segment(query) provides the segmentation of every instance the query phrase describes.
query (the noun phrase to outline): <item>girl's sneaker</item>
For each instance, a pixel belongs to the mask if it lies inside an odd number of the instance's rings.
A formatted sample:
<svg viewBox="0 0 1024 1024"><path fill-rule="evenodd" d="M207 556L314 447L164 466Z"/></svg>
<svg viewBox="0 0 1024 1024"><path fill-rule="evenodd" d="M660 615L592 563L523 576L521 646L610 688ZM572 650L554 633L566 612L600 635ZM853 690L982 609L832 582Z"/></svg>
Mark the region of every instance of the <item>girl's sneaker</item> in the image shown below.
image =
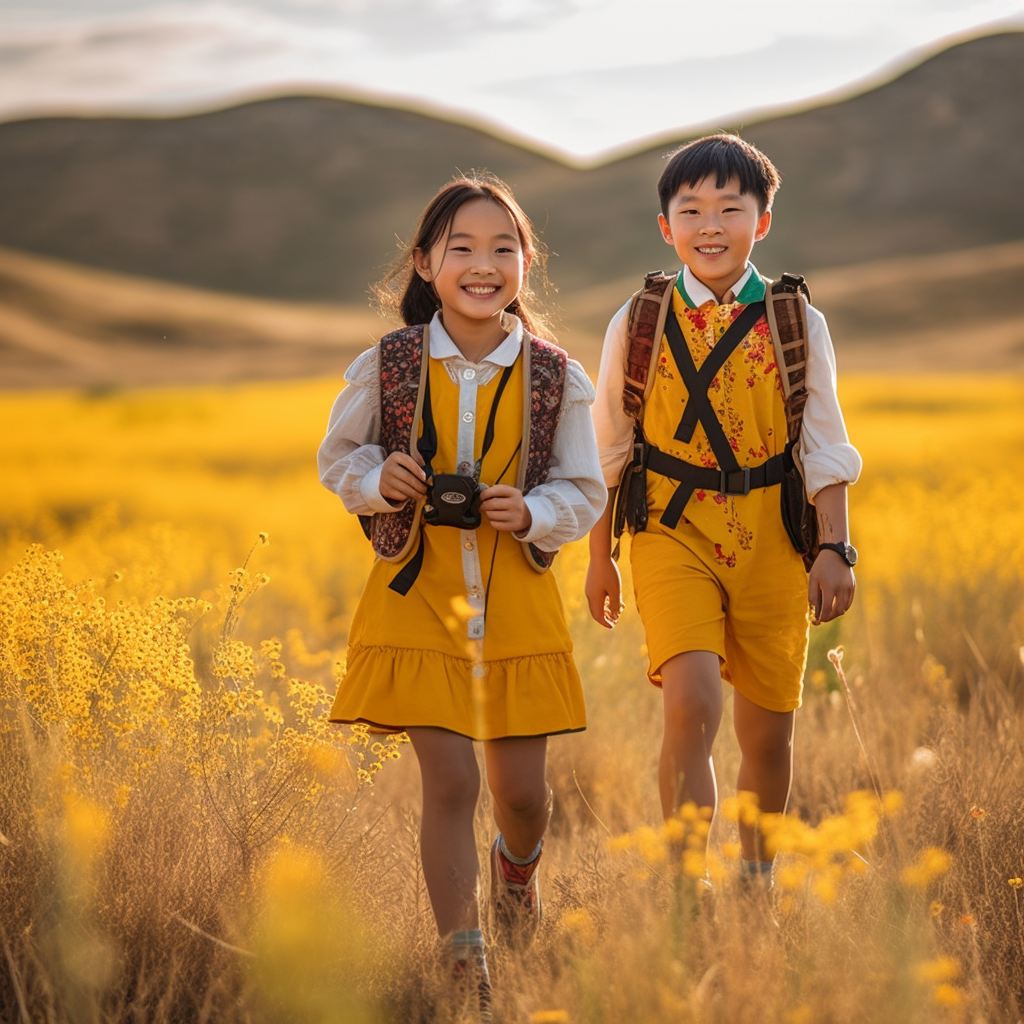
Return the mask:
<svg viewBox="0 0 1024 1024"><path fill-rule="evenodd" d="M540 853L527 865L518 865L511 862L500 850L500 835L491 846L490 900L492 927L500 940L520 950L527 948L534 940L542 918L542 910L537 869Z"/></svg>

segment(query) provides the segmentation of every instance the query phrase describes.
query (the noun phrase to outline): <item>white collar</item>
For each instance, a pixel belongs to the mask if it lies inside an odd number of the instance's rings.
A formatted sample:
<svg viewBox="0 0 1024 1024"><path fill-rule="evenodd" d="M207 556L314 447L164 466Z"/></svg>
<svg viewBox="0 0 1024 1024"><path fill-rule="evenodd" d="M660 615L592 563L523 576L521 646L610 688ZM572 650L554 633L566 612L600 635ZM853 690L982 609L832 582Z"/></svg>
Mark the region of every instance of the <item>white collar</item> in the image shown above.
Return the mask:
<svg viewBox="0 0 1024 1024"><path fill-rule="evenodd" d="M714 293L694 275L688 266L683 265L683 288L697 308L710 300L718 304L718 300ZM723 305L736 300L735 296L739 295L753 271L753 265L748 261L744 274L734 284L726 295L732 297L723 297Z"/></svg>
<svg viewBox="0 0 1024 1024"><path fill-rule="evenodd" d="M510 313L505 313L504 325L511 327L510 333L495 349L484 358L483 362L503 366L511 366L518 356L522 345L523 333L523 325L519 318ZM443 360L456 359L469 363L469 362L445 330L438 311L431 321L429 327L429 354L431 358Z"/></svg>

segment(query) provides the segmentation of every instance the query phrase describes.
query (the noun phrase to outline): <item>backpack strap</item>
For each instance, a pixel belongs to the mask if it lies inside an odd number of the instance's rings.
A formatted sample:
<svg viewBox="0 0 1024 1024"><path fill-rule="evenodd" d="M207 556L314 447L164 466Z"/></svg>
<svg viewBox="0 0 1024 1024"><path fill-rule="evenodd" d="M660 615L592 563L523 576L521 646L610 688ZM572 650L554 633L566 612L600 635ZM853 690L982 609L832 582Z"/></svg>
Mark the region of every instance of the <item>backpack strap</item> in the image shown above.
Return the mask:
<svg viewBox="0 0 1024 1024"><path fill-rule="evenodd" d="M525 359L523 370L524 407L523 414L523 444L516 486L525 494L548 479L555 434L559 420L568 370L568 354L552 343L524 332L523 349ZM537 572L545 572L553 563L555 552L543 551L530 541L522 544L527 563Z"/></svg>
<svg viewBox="0 0 1024 1024"><path fill-rule="evenodd" d="M424 394L429 358L429 330L427 325L412 325L387 334L379 341L380 411L380 443L387 456L396 451L416 452L423 407ZM385 561L397 562L405 558L418 538L421 511L424 501L420 500L406 502L393 512L359 516L360 522L378 557Z"/></svg>
<svg viewBox="0 0 1024 1024"><path fill-rule="evenodd" d="M768 318L784 400L787 423L787 444L784 452L786 473L782 489L782 516L784 525L796 551L802 556L805 567L809 572L818 552L818 536L816 511L807 498L800 447L800 439L803 414L807 399L806 374L808 359L808 330L806 306L810 299L809 288L802 276L784 273L779 280L767 283L766 301Z"/></svg>
<svg viewBox="0 0 1024 1024"><path fill-rule="evenodd" d="M672 289L679 274L665 274L660 270L646 274L643 287L634 294L630 303L627 320L627 343L625 355L623 397L622 402L624 410L638 425L642 420L646 394L650 381L650 366L663 334L672 299Z"/></svg>
<svg viewBox="0 0 1024 1024"><path fill-rule="evenodd" d="M800 434L803 411L807 399L806 382L807 354L807 321L806 304L811 297L804 276L784 273L777 281L767 281L766 311L782 387L787 419L787 438L794 445Z"/></svg>

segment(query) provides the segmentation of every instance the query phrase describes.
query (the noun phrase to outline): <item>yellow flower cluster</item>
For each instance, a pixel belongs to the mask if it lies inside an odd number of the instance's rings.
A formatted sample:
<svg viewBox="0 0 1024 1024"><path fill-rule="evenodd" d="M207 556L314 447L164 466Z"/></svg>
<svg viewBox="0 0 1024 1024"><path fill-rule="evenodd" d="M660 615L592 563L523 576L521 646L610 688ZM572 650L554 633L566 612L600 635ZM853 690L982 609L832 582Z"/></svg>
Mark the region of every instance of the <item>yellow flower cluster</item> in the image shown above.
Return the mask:
<svg viewBox="0 0 1024 1024"><path fill-rule="evenodd" d="M0 728L12 728L21 708L39 731L60 731L69 763L86 778L92 777L98 754L120 751L130 763L135 776L145 771L168 745L187 752L193 748L201 694L187 637L192 627L209 606L199 600L157 598L141 603L109 602L93 580L70 586L62 575L60 554L34 544L0 582L0 702L8 714L0 720Z"/></svg>
<svg viewBox="0 0 1024 1024"><path fill-rule="evenodd" d="M877 835L882 818L897 814L903 806L902 796L896 792L887 793L880 802L872 792L856 791L847 795L843 813L825 818L814 827L791 815L761 813L754 793L742 792L721 802L721 814L727 819L759 830L768 848L784 856L774 873L774 882L783 892L806 888L824 903L834 902L843 879L864 874L868 867L864 854ZM727 875L726 863L740 858L740 846L733 842L723 843L721 856L707 849L711 810L688 803L681 808L678 815L658 828L645 826L607 841L612 851L633 853L650 866L677 864L684 875L716 881ZM909 885L923 884L918 879L934 877L937 865L936 851L927 851L921 864L904 870L904 882Z"/></svg>
<svg viewBox="0 0 1024 1024"><path fill-rule="evenodd" d="M948 871L952 863L952 859L946 851L933 847L927 847L919 856L917 861L903 868L900 875L901 881L907 886L924 889L936 878Z"/></svg>
<svg viewBox="0 0 1024 1024"><path fill-rule="evenodd" d="M825 903L831 903L836 898L840 883L846 878L863 874L868 869L864 854L877 835L880 822L883 817L897 814L903 805L900 793L890 792L880 802L872 792L854 791L846 796L844 813L824 818L817 826L812 826L791 815L759 813L755 794L745 792L723 802L722 812L726 818L758 828L768 848L779 854L787 855L775 870L774 881L785 892L806 887Z"/></svg>
<svg viewBox="0 0 1024 1024"><path fill-rule="evenodd" d="M357 764L356 773L358 781L362 784L372 784L374 776L381 771L386 761L400 758L400 747L410 741L406 733L393 733L383 734L383 739L371 740L370 727L363 723L356 723L348 727L349 731L347 742Z"/></svg>
<svg viewBox="0 0 1024 1024"><path fill-rule="evenodd" d="M712 809L687 802L679 810L676 816L657 828L643 826L631 832L610 838L607 845L611 851L635 854L648 865L677 867L690 878L719 877L721 866L717 861L708 861L707 845Z"/></svg>
<svg viewBox="0 0 1024 1024"><path fill-rule="evenodd" d="M963 993L953 983L960 977L961 967L959 961L951 957L941 957L918 964L914 972L917 982L930 990L931 1000L940 1005L949 1007L959 1005L963 1000Z"/></svg>
<svg viewBox="0 0 1024 1024"><path fill-rule="evenodd" d="M297 802L313 810L329 785L371 781L389 760L398 759L404 736L371 743L366 733L355 733L359 748L326 721L332 698L322 685L287 675L284 644L277 637L261 641L256 647L233 635L248 600L267 584L266 574L249 572L248 562L231 573L223 595L224 623L215 638L195 630L212 609L211 602L194 598L116 596L125 585L117 571L100 584L93 580L72 584L64 579L61 554L33 544L0 582L0 730L18 729L23 720L59 742L60 760L69 776L110 806L125 807L147 772L168 755L206 781L206 791L224 817L241 816L231 828L237 836L249 836L258 818L262 828L284 820ZM206 652L197 666L192 647Z"/></svg>

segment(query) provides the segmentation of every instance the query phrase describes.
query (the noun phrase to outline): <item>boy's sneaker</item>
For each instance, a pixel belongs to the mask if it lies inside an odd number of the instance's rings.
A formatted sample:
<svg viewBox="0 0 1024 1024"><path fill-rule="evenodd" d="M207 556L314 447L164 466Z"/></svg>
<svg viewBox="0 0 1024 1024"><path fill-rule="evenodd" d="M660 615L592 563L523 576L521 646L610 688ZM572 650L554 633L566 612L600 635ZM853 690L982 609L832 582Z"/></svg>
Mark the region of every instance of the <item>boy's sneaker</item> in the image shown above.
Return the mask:
<svg viewBox="0 0 1024 1024"><path fill-rule="evenodd" d="M474 1024L492 1024L492 992L486 959L482 954L453 960L452 975L457 997L464 1012L458 1015L459 1019Z"/></svg>
<svg viewBox="0 0 1024 1024"><path fill-rule="evenodd" d="M542 918L542 911L537 868L540 858L540 852L528 865L517 865L508 860L500 850L500 837L494 841L491 850L490 900L492 925L498 938L520 950L527 948L534 940Z"/></svg>

